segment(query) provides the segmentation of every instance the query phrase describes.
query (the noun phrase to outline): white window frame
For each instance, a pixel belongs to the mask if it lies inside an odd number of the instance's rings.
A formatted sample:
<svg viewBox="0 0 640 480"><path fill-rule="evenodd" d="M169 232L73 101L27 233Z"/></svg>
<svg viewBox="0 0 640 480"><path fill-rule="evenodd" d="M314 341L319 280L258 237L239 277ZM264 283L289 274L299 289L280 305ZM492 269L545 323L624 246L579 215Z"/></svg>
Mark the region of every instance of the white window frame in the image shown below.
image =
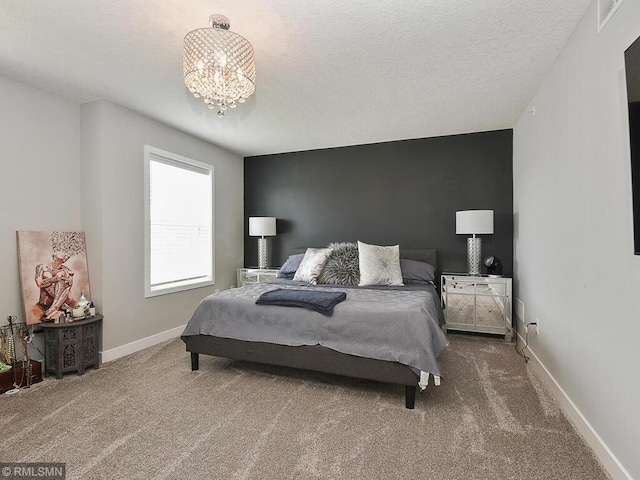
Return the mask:
<svg viewBox="0 0 640 480"><path fill-rule="evenodd" d="M144 144L144 205L145 239L145 298L214 285L215 281L215 229L214 190L214 166L200 162ZM210 192L211 212L211 259L210 274L202 278L178 281L156 286L151 286L151 248L150 189L150 165L152 160L163 162L180 168L180 164L190 166L209 171L209 176L211 184Z"/></svg>

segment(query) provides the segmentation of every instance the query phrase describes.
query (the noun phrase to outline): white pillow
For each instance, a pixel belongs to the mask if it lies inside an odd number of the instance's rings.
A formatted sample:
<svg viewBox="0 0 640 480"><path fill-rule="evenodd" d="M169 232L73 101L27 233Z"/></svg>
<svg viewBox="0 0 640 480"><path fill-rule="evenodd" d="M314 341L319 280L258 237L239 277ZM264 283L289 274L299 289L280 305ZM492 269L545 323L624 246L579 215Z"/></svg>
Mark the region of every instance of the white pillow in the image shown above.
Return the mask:
<svg viewBox="0 0 640 480"><path fill-rule="evenodd" d="M317 279L320 274L332 251L330 248L308 248L292 280L307 282L313 284L317 284Z"/></svg>
<svg viewBox="0 0 640 480"><path fill-rule="evenodd" d="M391 246L383 246L371 245L358 241L360 280L359 286L378 285L403 286L402 272L400 267L399 250L399 245Z"/></svg>

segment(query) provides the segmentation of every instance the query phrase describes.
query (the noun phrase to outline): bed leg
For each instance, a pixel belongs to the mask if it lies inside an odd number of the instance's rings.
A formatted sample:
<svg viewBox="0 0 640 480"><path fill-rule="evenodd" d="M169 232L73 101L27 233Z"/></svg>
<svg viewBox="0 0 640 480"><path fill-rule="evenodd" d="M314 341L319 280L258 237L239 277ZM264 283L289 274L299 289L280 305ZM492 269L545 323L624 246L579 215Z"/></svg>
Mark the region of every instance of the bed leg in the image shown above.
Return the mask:
<svg viewBox="0 0 640 480"><path fill-rule="evenodd" d="M405 386L405 404L407 409L414 409L415 405L416 390L416 386Z"/></svg>
<svg viewBox="0 0 640 480"><path fill-rule="evenodd" d="M191 370L193 371L197 371L199 368L199 354L197 353L191 352Z"/></svg>

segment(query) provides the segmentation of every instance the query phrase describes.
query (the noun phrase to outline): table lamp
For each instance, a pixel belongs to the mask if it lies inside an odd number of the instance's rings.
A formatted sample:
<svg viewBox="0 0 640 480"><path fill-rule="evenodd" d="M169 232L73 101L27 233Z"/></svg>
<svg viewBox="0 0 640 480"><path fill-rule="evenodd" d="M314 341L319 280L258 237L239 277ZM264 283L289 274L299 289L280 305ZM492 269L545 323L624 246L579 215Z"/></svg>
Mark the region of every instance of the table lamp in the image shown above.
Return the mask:
<svg viewBox="0 0 640 480"><path fill-rule="evenodd" d="M475 236L481 234L493 234L494 231L493 226L494 214L493 210L466 210L466 211L456 211L456 234L469 234L473 236L467 239L467 272L472 275L477 275L481 273L481 238Z"/></svg>
<svg viewBox="0 0 640 480"><path fill-rule="evenodd" d="M269 267L270 259L269 250L266 236L276 236L276 217L249 217L249 236L256 236L260 237L258 240L258 268L263 269Z"/></svg>

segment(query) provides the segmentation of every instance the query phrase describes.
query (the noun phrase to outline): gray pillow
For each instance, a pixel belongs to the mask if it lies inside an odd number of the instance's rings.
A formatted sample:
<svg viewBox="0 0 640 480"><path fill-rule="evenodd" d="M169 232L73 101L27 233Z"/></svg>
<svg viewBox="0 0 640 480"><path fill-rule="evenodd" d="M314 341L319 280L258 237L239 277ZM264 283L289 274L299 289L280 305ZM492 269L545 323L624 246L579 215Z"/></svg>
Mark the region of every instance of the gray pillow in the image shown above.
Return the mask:
<svg viewBox="0 0 640 480"><path fill-rule="evenodd" d="M359 286L376 285L380 285L403 286L399 255L399 245L391 246L383 246L371 245L358 241L360 277Z"/></svg>
<svg viewBox="0 0 640 480"><path fill-rule="evenodd" d="M294 275L298 268L301 262L304 257L304 254L298 254L289 256L285 263L281 267L277 275L278 278L287 278L291 279Z"/></svg>
<svg viewBox="0 0 640 480"><path fill-rule="evenodd" d="M326 263L331 252L330 248L315 249L317 248L308 248L305 253L303 258L292 280L307 282L313 284L317 284L317 279Z"/></svg>
<svg viewBox="0 0 640 480"><path fill-rule="evenodd" d="M318 283L323 284L358 285L360 280L359 261L358 247L356 243L350 242L342 242L340 243L331 243L328 246L332 251L318 279Z"/></svg>
<svg viewBox="0 0 640 480"><path fill-rule="evenodd" d="M403 283L408 284L428 283L434 281L435 277L435 268L430 264L423 262L405 259L400 259L400 266L402 274Z"/></svg>

